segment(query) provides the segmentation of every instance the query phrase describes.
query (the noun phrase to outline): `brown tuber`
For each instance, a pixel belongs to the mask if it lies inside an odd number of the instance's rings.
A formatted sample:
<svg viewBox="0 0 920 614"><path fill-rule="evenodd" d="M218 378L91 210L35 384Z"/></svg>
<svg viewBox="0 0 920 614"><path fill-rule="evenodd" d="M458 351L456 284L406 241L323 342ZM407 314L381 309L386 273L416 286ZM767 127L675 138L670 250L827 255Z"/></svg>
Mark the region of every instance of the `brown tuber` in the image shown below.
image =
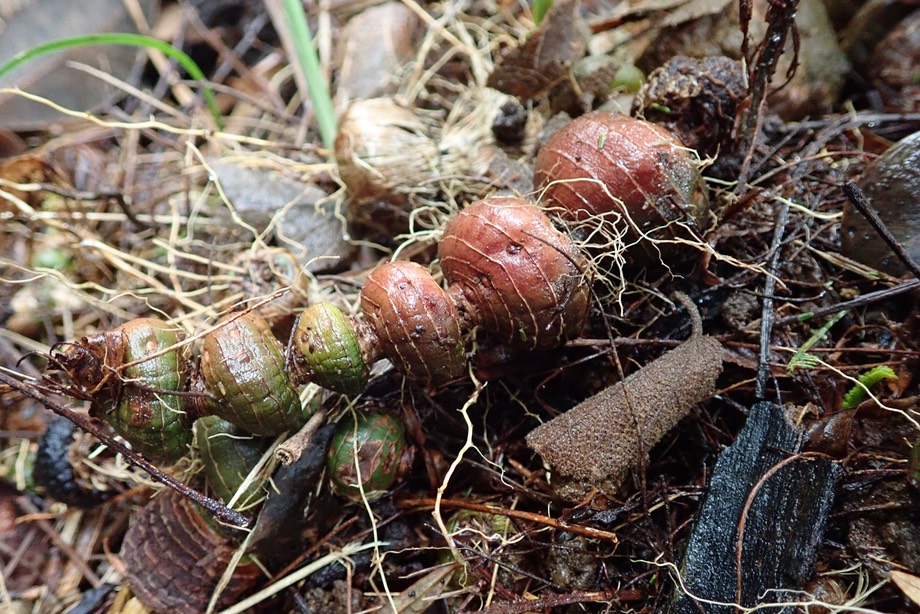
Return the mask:
<svg viewBox="0 0 920 614"><path fill-rule="evenodd" d="M722 369L722 348L717 339L700 334L699 314L695 314L693 335L687 341L626 378L584 401L569 411L540 426L527 436L527 443L563 477L558 492L566 498L578 499L594 487L608 494L617 490L630 469L640 465L650 449L690 411L694 405L711 397L714 393L716 380Z"/></svg>
<svg viewBox="0 0 920 614"><path fill-rule="evenodd" d="M303 312L294 333L290 359L300 367L305 378L353 395L367 382L367 366L382 356L390 360L398 371L425 385L440 385L463 375L467 367L464 335L474 330L483 331L493 342L524 350L558 346L581 332L589 310L589 290L585 270L588 264L571 238L556 228L540 208L518 197L493 197L472 203L449 222L439 247L441 267L449 286L445 291L425 268L408 260L385 263L372 271L360 293L360 306L366 325L345 317L329 306L316 305Z"/></svg>
<svg viewBox="0 0 920 614"><path fill-rule="evenodd" d="M126 534L120 555L125 567L125 575L127 584L144 605L154 612L169 612L173 614L193 614L205 611L214 592L233 557L236 548L232 541L220 533L191 502L174 491L168 489L155 497L135 515ZM259 569L251 562L245 562L238 566L223 589L217 603L218 608L229 607L256 584L261 576Z"/></svg>
<svg viewBox="0 0 920 614"><path fill-rule="evenodd" d="M468 315L468 319L509 345L530 349L553 347L580 333L587 317L589 294L585 260L570 237L554 228L550 220L538 206L516 197L493 197L473 203L454 217L446 227L438 252L444 274L450 285L450 291Z"/></svg>
<svg viewBox="0 0 920 614"><path fill-rule="evenodd" d="M393 363L396 368L411 378L427 384L440 384L459 376L465 371L466 361L458 311L445 290L441 288L424 267L412 262L399 261L382 264L370 274L360 296L362 312L376 336L376 349Z"/></svg>
<svg viewBox="0 0 920 614"><path fill-rule="evenodd" d="M655 239L667 239L676 236L673 224L700 225L708 210L708 200L695 157L669 131L646 121L608 112L593 112L574 120L554 134L540 150L535 165L534 186L543 191L542 205L559 211L561 216L580 222L596 217L598 223L615 224L621 215L628 219L629 227L619 224L631 242L646 234Z"/></svg>

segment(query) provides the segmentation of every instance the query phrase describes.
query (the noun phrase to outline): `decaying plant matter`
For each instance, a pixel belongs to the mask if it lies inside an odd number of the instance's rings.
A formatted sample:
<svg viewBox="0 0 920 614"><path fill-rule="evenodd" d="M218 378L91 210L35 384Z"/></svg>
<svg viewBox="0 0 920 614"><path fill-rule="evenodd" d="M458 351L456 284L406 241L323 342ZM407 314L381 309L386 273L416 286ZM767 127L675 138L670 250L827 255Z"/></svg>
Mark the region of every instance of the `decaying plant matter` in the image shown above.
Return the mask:
<svg viewBox="0 0 920 614"><path fill-rule="evenodd" d="M487 14L485 4L381 4L412 14L422 38L368 102L342 94L338 144L317 146L305 87L291 100L290 73L256 19L238 47L225 47L232 23L217 37L197 25L189 43L213 47L226 131L182 111L167 120L132 95L84 141L100 157L89 174L104 181L65 191L52 173L30 173L25 161L0 160L0 239L5 246L0 293L0 355L9 366L30 350L52 359L20 363L18 384L74 397L73 412L104 441L70 466L66 435L49 428L39 458L53 476L35 490L46 498L0 498L0 597L28 603L47 577L38 609L106 610L134 592L157 611L202 611L231 574L215 611L270 595L264 609L339 611L663 611L686 569L679 564L717 456L731 444L758 397L801 409L788 419L823 427L810 445L844 460L848 482L831 516L833 539L816 552L829 582L853 561L882 582L888 562L919 570L909 553L883 540L914 545L916 521L901 516L916 497L916 433L912 426L867 427L896 415L876 407L874 397L916 418L917 303L903 294L876 311L875 302L905 288L839 255L841 182L856 181L863 166L908 128L880 110L828 118L817 109L796 125L776 119L749 90L779 50L751 28L768 6L777 28L789 29L794 2L741 1L745 56L667 59L641 65L652 76L638 95L610 81L635 70L660 21L674 34L718 18L719 2L673 10L620 3L617 11L559 0L537 26L525 2ZM31 490L21 476L45 421L2 387L5 489ZM357 4L305 3L324 73L340 88L349 75L329 51ZM174 487L195 490L238 516L202 514L198 505L149 488L154 469L174 478ZM665 299L679 289L695 297L710 337L695 333L682 345L688 322ZM881 365L891 370L854 409L840 402L853 377ZM385 23L371 37L348 37L354 63L388 43ZM840 604L855 605L863 578L842 576ZM94 503L102 475L117 481L106 504L85 511L72 508ZM808 367L786 368L787 351L808 341ZM171 81L172 98L193 109L187 81ZM903 608L889 582L877 591L890 612ZM899 530L874 536L872 514ZM353 248L334 252L310 234ZM788 76L779 67L769 93ZM281 3L246 3L247 12ZM798 38L788 30L789 58Z"/></svg>
<svg viewBox="0 0 920 614"><path fill-rule="evenodd" d="M406 378L432 390L465 378L476 350L504 348L513 355L559 347L584 332L589 316L595 271L589 238L574 239L539 206L521 197L495 196L470 203L449 220L440 236L435 270L404 259L378 265L366 278L358 295L359 315L347 316L332 303L316 303L299 314L285 349L257 310L229 313L196 338L183 341L175 328L158 319L146 318L129 321L117 329L55 347L43 382L54 389L91 401L95 417L106 419L140 454L171 464L191 450L193 421L198 453L211 494L245 509L258 504L264 492L261 484L248 475L266 452L269 437L303 428L316 406L300 402L299 387L310 382L353 397L366 390L373 363L385 358ZM343 419L329 452L327 469L332 491L349 500L373 500L387 493L410 466L413 448L407 442L407 426L392 411ZM204 522L190 503L170 495L147 507L131 526L125 546L131 586L152 607L196 608L204 597L196 589L194 599L171 600L164 592L169 572L145 567L143 542L156 535L161 548L170 548L160 526L181 518L191 532L178 538L204 544L204 550L189 553L189 564L201 566L204 576L195 581L209 594L215 585L214 575L225 565L234 541ZM692 165L684 153L675 161L653 148L633 158L654 180L622 204L623 217L639 216L661 187L656 169L663 164ZM611 120L610 146L623 147L615 132L621 129L659 132L637 120ZM563 213L562 218L576 224L606 213ZM249 580L235 582L221 599L233 599ZM667 214L693 224L680 208ZM566 181L547 180L547 194ZM416 443L421 436L417 426L409 428ZM216 552L213 562L204 561L209 550ZM554 202L553 213L564 211Z"/></svg>
<svg viewBox="0 0 920 614"><path fill-rule="evenodd" d="M556 490L568 498L578 500L591 490L597 488L607 493L617 493L629 470L645 463L649 450L699 403L708 399L714 394L716 381L722 370L722 345L713 337L703 335L699 314L689 299L683 298L693 318L693 333L686 342L563 414L537 428L527 436L527 443L552 466Z"/></svg>

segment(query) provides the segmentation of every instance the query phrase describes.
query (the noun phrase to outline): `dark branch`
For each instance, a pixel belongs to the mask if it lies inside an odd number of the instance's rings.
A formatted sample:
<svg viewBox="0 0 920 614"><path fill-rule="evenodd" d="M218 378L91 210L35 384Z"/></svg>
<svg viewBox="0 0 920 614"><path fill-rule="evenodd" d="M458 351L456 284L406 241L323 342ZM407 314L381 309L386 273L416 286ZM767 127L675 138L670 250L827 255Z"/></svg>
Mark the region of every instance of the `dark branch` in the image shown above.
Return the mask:
<svg viewBox="0 0 920 614"><path fill-rule="evenodd" d="M249 528L251 519L227 507L218 501L204 495L165 473L124 444L115 439L88 418L71 410L43 393L34 386L19 380L0 370L0 381L23 394L36 400L55 413L69 420L85 431L91 433L111 449L121 454L132 464L147 472L155 480L173 489L208 510L219 520L243 528Z"/></svg>

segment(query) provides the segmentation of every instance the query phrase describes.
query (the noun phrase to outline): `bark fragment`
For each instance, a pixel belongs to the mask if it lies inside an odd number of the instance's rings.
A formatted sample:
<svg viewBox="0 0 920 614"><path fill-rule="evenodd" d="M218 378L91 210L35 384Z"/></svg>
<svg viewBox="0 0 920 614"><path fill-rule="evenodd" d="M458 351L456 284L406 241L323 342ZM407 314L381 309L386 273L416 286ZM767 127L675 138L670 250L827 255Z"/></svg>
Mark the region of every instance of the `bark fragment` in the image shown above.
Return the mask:
<svg viewBox="0 0 920 614"><path fill-rule="evenodd" d="M831 506L834 483L841 470L838 464L825 457L792 457L800 450L803 433L785 420L783 408L771 403L759 403L752 408L747 424L734 443L720 455L688 546L681 571L682 582L687 592L678 591L670 611L674 613L732 613L737 611L733 605L715 605L740 603L744 608L802 597L801 593L792 596L786 591L800 587L813 575L816 553ZM794 611L778 606L762 609L767 612Z"/></svg>

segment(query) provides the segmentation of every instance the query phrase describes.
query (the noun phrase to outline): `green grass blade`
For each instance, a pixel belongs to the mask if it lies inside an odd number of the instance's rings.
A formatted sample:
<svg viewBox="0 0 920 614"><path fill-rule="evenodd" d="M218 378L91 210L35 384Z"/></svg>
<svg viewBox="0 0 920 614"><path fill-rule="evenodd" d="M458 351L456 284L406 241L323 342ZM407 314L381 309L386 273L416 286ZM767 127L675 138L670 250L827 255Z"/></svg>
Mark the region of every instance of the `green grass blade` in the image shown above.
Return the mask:
<svg viewBox="0 0 920 614"><path fill-rule="evenodd" d="M335 137L337 128L335 115L330 95L321 71L319 61L313 45L302 0L284 0L283 5L285 17L295 46L295 50L307 84L317 124L324 147L330 150L334 148Z"/></svg>
<svg viewBox="0 0 920 614"><path fill-rule="evenodd" d="M534 0L532 10L535 25L540 24L546 13L553 5L553 0Z"/></svg>
<svg viewBox="0 0 920 614"><path fill-rule="evenodd" d="M175 60L188 74L191 78L200 82L204 98L218 128L223 129L222 118L213 92L206 82L206 77L193 59L180 50L165 42L155 38L143 35L130 33L99 33L58 39L41 44L19 53L0 67L0 78L24 63L47 54L73 48L106 45L118 45L154 49Z"/></svg>
<svg viewBox="0 0 920 614"><path fill-rule="evenodd" d="M812 368L817 364L813 357L808 354L808 350L824 337L833 326L849 312L843 309L835 314L804 343L796 352L787 365L787 369L790 373L797 368Z"/></svg>

